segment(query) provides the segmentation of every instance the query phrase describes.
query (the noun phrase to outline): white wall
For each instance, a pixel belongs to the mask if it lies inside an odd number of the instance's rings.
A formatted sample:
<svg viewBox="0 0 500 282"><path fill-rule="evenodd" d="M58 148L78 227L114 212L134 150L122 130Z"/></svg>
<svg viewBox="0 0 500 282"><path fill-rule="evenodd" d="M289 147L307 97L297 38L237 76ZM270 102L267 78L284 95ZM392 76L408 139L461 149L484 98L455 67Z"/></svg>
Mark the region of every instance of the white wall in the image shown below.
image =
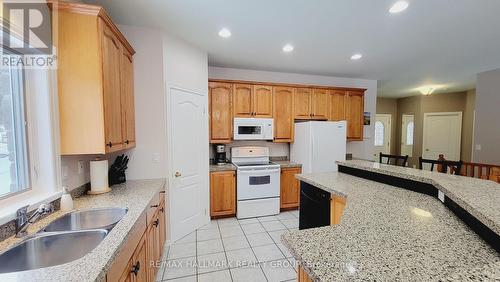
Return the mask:
<svg viewBox="0 0 500 282"><path fill-rule="evenodd" d="M120 29L136 51L134 58L134 78L136 129L137 147L129 152L130 160L127 175L128 179L163 178L167 176L167 144L165 95L167 86L172 85L202 93L207 93L208 85L207 53L161 31L152 29L120 25Z"/></svg>
<svg viewBox="0 0 500 282"><path fill-rule="evenodd" d="M370 112L372 122L370 126L365 126L364 131L364 141L358 141L348 142L347 149L348 153L352 153L354 157L365 159L374 159L374 148L372 139L374 131L374 121L376 110L377 80L357 79L325 76L275 72L261 71L227 68L213 67L209 67L209 71L208 75L210 79L224 79L241 80L284 83L306 84L322 86L356 87L361 88L366 88L365 97L365 112ZM273 147L270 148L274 151ZM279 150L284 150L280 148Z"/></svg>
<svg viewBox="0 0 500 282"><path fill-rule="evenodd" d="M130 159L127 172L128 179L137 179L162 178L166 176L166 129L165 125L164 80L163 53L163 33L156 30L127 26L118 26L135 50L134 61L134 81L136 136L136 147L128 152Z"/></svg>
<svg viewBox="0 0 500 282"><path fill-rule="evenodd" d="M475 108L474 135L474 143L473 158L474 162L500 165L500 150L498 144L500 144L500 132L498 122L500 119L500 69L489 71L478 74L476 89Z"/></svg>

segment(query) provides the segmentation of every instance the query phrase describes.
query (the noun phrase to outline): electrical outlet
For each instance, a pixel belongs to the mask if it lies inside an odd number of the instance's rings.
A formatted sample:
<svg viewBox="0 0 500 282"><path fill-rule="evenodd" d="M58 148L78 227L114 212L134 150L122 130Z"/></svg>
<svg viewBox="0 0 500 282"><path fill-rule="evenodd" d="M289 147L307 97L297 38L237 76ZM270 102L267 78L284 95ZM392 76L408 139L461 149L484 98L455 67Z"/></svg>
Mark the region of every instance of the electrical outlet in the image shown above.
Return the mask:
<svg viewBox="0 0 500 282"><path fill-rule="evenodd" d="M84 172L84 162L83 160L79 160L78 163L78 174L83 174Z"/></svg>
<svg viewBox="0 0 500 282"><path fill-rule="evenodd" d="M68 167L65 165L63 165L62 168L62 175L63 179L67 179L68 177Z"/></svg>

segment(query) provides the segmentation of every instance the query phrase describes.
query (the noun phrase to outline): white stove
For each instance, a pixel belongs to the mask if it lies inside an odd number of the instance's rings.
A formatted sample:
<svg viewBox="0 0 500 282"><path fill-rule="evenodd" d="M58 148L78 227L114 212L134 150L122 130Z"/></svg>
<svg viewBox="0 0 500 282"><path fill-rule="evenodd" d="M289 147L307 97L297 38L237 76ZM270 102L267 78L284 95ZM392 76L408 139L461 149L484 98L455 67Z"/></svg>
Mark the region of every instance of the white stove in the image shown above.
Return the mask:
<svg viewBox="0 0 500 282"><path fill-rule="evenodd" d="M237 219L265 216L278 214L280 210L280 166L269 161L269 148L265 147L233 147L231 151L231 161L237 168Z"/></svg>

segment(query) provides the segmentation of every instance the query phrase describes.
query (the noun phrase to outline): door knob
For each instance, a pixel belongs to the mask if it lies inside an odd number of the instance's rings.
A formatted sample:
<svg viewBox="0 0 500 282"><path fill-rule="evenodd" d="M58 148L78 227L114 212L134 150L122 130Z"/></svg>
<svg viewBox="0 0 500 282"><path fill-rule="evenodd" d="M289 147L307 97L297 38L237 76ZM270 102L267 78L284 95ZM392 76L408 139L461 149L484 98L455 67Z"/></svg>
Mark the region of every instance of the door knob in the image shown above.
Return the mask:
<svg viewBox="0 0 500 282"><path fill-rule="evenodd" d="M175 175L175 177L180 177L181 175L181 173L180 172L176 172Z"/></svg>
<svg viewBox="0 0 500 282"><path fill-rule="evenodd" d="M426 149L427 153L429 150L430 149Z"/></svg>

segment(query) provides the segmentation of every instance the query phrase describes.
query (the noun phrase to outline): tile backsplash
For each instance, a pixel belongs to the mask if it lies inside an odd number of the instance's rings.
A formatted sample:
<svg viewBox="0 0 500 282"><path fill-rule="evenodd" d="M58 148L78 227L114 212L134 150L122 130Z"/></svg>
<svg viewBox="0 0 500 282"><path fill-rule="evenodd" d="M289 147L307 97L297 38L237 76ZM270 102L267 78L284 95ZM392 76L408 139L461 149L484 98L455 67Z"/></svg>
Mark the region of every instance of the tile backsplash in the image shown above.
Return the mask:
<svg viewBox="0 0 500 282"><path fill-rule="evenodd" d="M233 147L248 146L258 146L269 147L270 151L270 156L273 157L285 156L289 157L289 143L276 143L265 141L235 141L229 144L225 144L226 148L226 154L228 159L230 159L230 154L232 146ZM210 158L213 158L215 154L215 144L209 144Z"/></svg>

